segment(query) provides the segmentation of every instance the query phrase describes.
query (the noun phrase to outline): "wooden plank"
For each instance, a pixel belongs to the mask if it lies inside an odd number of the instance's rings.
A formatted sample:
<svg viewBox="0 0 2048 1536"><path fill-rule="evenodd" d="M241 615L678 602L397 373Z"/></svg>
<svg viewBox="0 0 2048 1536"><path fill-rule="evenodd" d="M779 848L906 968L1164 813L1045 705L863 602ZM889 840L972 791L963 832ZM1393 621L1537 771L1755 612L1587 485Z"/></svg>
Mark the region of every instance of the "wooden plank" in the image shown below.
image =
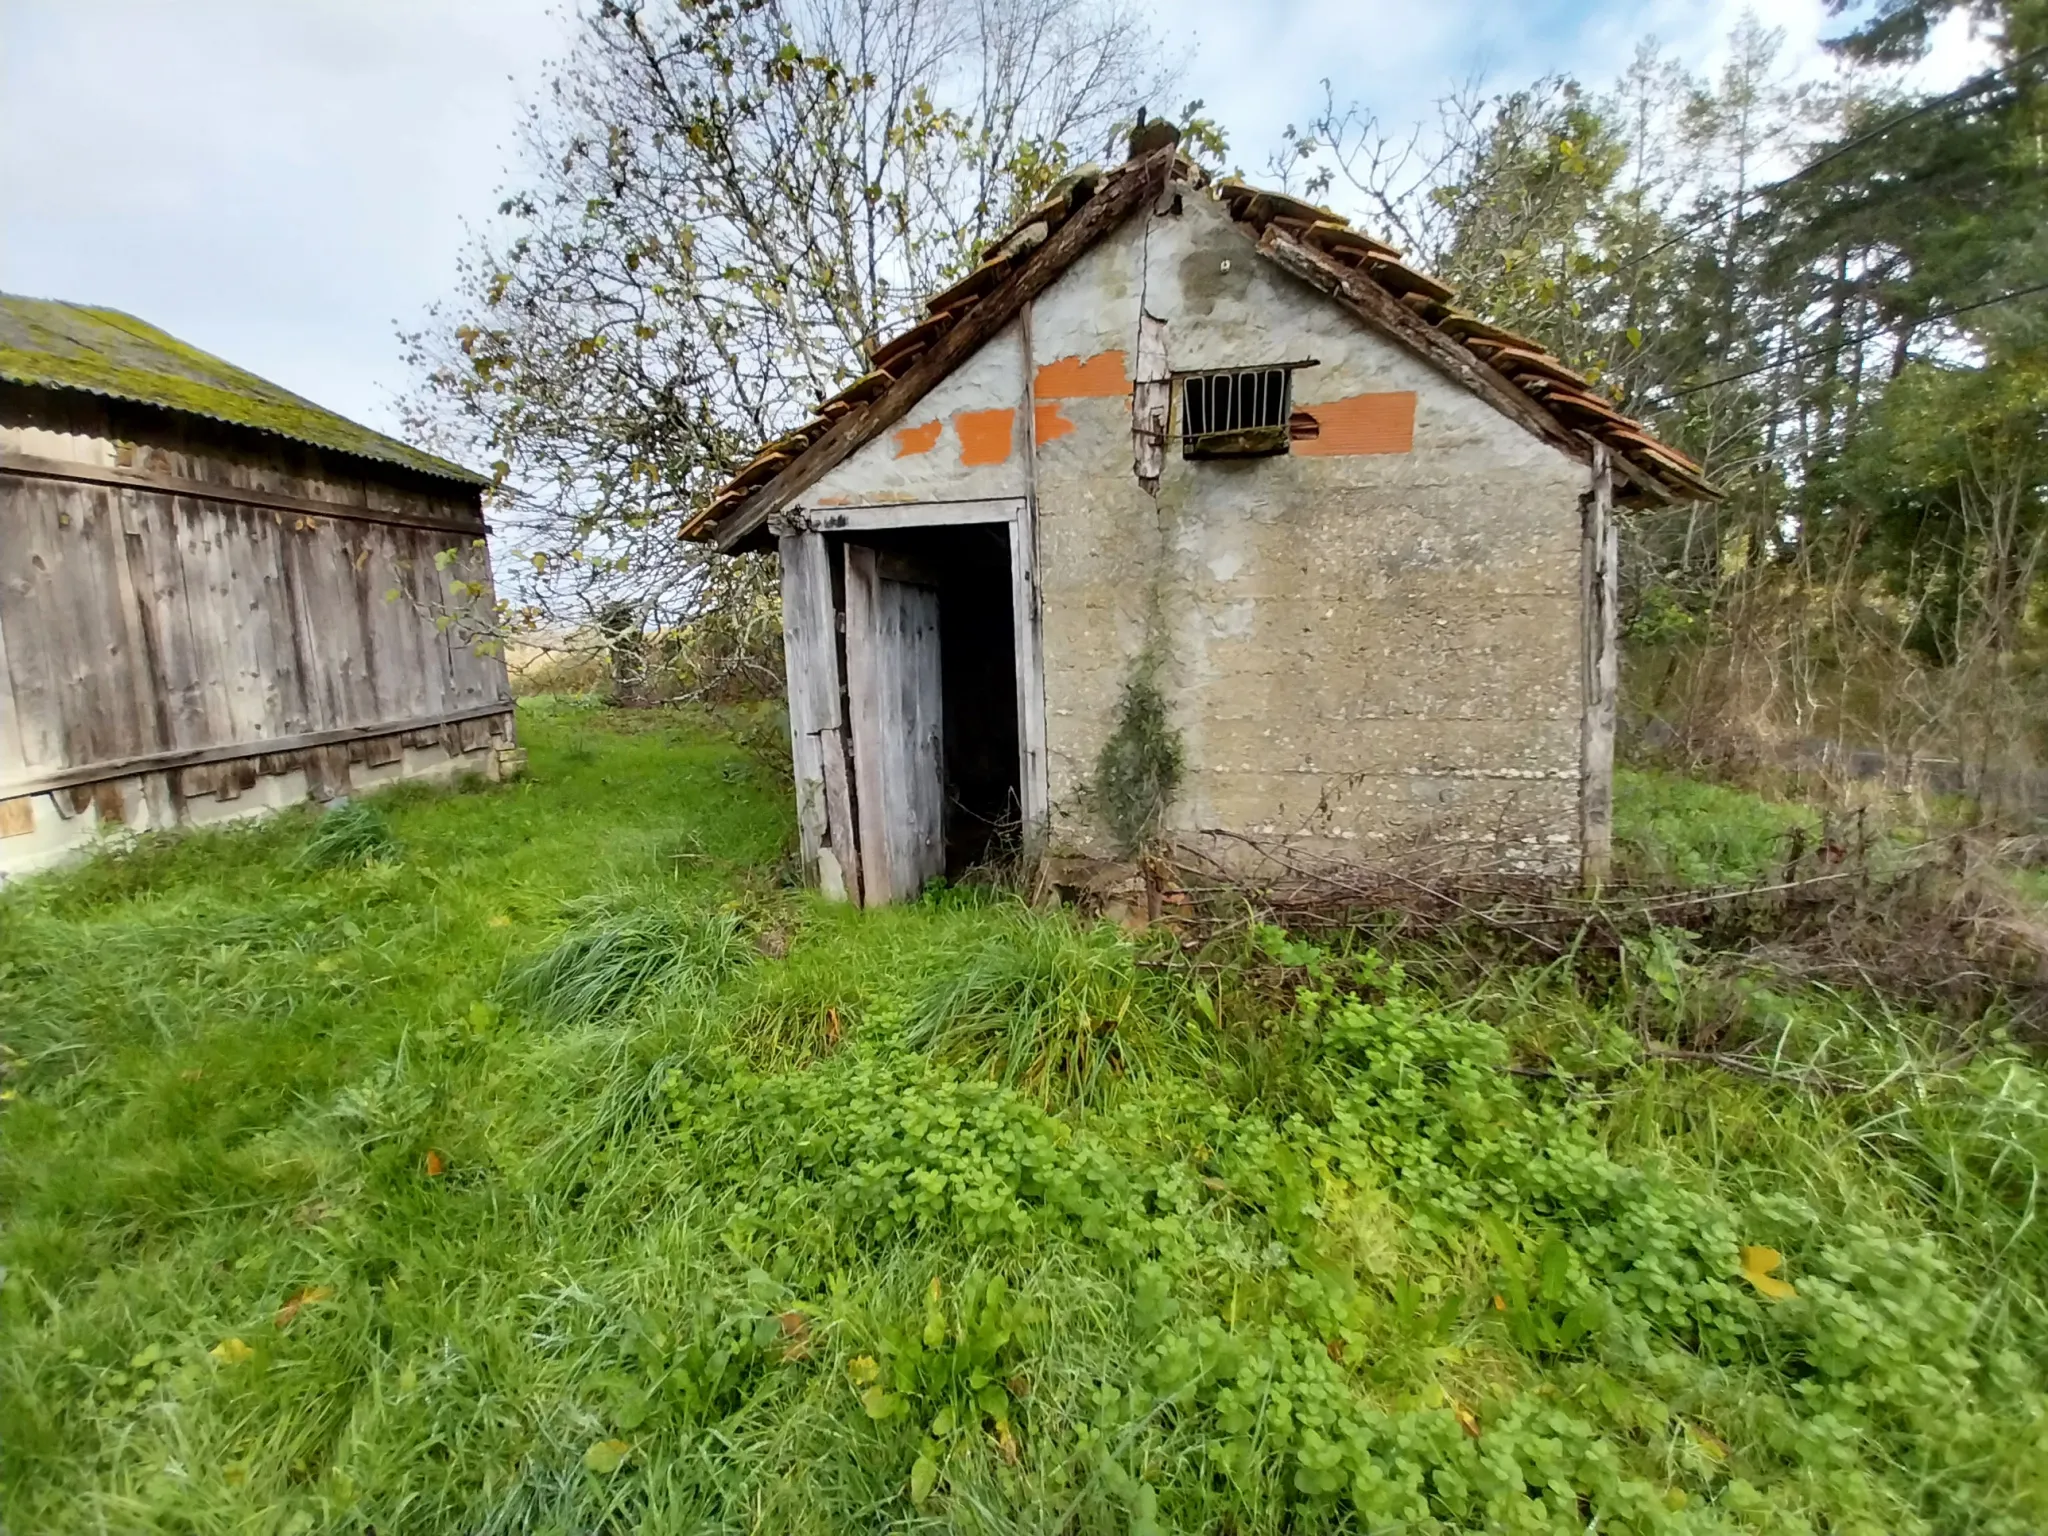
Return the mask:
<svg viewBox="0 0 2048 1536"><path fill-rule="evenodd" d="M464 721L509 715L513 710L509 702L496 702L458 712L443 720L424 722L409 720L386 721L301 733L292 736L183 750L168 750L128 758L99 761L36 773L32 777L0 781L0 797L40 793L144 772L192 767L339 744L418 729L441 728Z"/></svg>
<svg viewBox="0 0 2048 1536"><path fill-rule="evenodd" d="M846 548L848 717L853 746L864 905L872 907L916 896L928 879L944 871L943 695L939 651L939 599L935 589L882 576L874 550L850 544Z"/></svg>
<svg viewBox="0 0 2048 1536"><path fill-rule="evenodd" d="M844 725L829 727L817 733L819 762L824 779L828 845L821 851L821 887L829 893L835 870L843 898L859 904L865 902L865 871L860 852L847 737Z"/></svg>
<svg viewBox="0 0 2048 1536"><path fill-rule="evenodd" d="M0 544L0 624L6 630L15 721L26 767L43 770L58 769L66 764L62 662L55 611L61 605L60 586L63 558L55 505L38 487L10 488L11 526Z"/></svg>
<svg viewBox="0 0 2048 1536"><path fill-rule="evenodd" d="M123 607L132 613L139 667L146 676L155 745L160 749L178 746L176 711L165 668L164 619L150 556L151 533L160 496L118 491L121 514L122 545L119 557Z"/></svg>
<svg viewBox="0 0 2048 1536"><path fill-rule="evenodd" d="M1029 512L1009 529L1011 560L1011 587L1019 740L1019 788L1025 847L1043 839L1049 818L1049 800L1041 608L1036 553L1036 517Z"/></svg>
<svg viewBox="0 0 2048 1536"><path fill-rule="evenodd" d="M207 746L221 746L241 740L261 739L241 733L230 669L230 622L226 609L230 587L228 572L231 508L197 505L176 518L184 597L193 640L194 681L205 718L203 740Z"/></svg>
<svg viewBox="0 0 2048 1536"><path fill-rule="evenodd" d="M901 419L926 394L1013 318L1025 303L1049 286L1068 266L1156 191L1172 166L1175 149L1169 146L1119 169L1024 262L1016 274L948 329L873 403L843 416L712 533L717 548L730 552L850 454Z"/></svg>
<svg viewBox="0 0 2048 1536"><path fill-rule="evenodd" d="M484 533L488 530L480 511L439 521L360 505L245 488L132 468L94 465L0 450L0 476L101 485L160 492L213 502L367 523Z"/></svg>
<svg viewBox="0 0 2048 1536"><path fill-rule="evenodd" d="M1046 730L1037 525L1038 458L1037 373L1033 303L1024 304L1020 317L1024 410L1026 426L1026 494L1009 529L1013 645L1017 698L1019 757L1019 792L1023 847L1027 857L1034 855L1048 830L1049 798L1045 742Z"/></svg>
<svg viewBox="0 0 2048 1536"><path fill-rule="evenodd" d="M136 581L131 557L142 536L144 513L133 494L118 490L102 490L108 509L105 530L104 566L111 588L110 596L122 624L118 669L128 683L127 692L133 715L133 741L136 750L160 750L172 744L161 682L148 590Z"/></svg>
<svg viewBox="0 0 2048 1536"><path fill-rule="evenodd" d="M849 544L844 549L846 695L857 818L857 839L862 858L862 905L871 907L888 904L894 892L891 863L887 853L887 815L884 805L882 738L886 730L882 684L877 665L880 583L873 549Z"/></svg>
<svg viewBox="0 0 2048 1536"><path fill-rule="evenodd" d="M1168 322L1140 308L1138 320L1132 402L1133 470L1144 490L1156 497L1163 470L1171 405L1171 369L1168 357Z"/></svg>
<svg viewBox="0 0 2048 1536"><path fill-rule="evenodd" d="M826 785L819 732L838 723L838 675L827 549L823 537L814 533L791 533L779 539L786 682L802 867L806 882L821 885L820 853L831 841L826 803Z"/></svg>
<svg viewBox="0 0 2048 1536"><path fill-rule="evenodd" d="M209 725L206 704L211 665L201 660L193 628L176 514L169 496L134 491L123 496L129 505L127 556L133 588L146 613L166 749L200 748L220 743Z"/></svg>
<svg viewBox="0 0 2048 1536"><path fill-rule="evenodd" d="M4 621L0 621L0 779L19 777L26 771L28 760L23 742L20 717L13 690L13 670L10 664ZM0 564L0 620L4 620L4 611L9 604L5 600L9 582L9 573L4 564Z"/></svg>
<svg viewBox="0 0 2048 1536"><path fill-rule="evenodd" d="M837 663L836 618L831 586L830 549L823 537L815 533L795 533L780 540L783 610L790 708L793 727L812 733L841 724L839 667Z"/></svg>
<svg viewBox="0 0 2048 1536"><path fill-rule="evenodd" d="M1612 796L1618 689L1618 534L1613 512L1613 479L1607 446L1594 443L1591 487L1582 500L1582 659L1583 693L1581 791L1581 881L1593 888L1606 883L1612 871Z"/></svg>
<svg viewBox="0 0 2048 1536"><path fill-rule="evenodd" d="M825 798L826 788L818 733L797 728L792 715L791 741L793 784L799 836L799 854L802 878L807 885L823 888L824 882L819 861L830 840Z"/></svg>
<svg viewBox="0 0 2048 1536"><path fill-rule="evenodd" d="M893 813L898 786L902 792L901 814L892 813L893 857L899 861L904 898L920 895L926 883L946 873L944 731L940 595L936 588L884 579L881 590L897 611L901 733L896 740L896 767L887 781Z"/></svg>
<svg viewBox="0 0 2048 1536"><path fill-rule="evenodd" d="M922 527L975 525L1013 521L1021 513L1023 499L1009 497L977 500L900 503L860 507L793 509L786 520L792 529L801 528L821 532L864 532Z"/></svg>

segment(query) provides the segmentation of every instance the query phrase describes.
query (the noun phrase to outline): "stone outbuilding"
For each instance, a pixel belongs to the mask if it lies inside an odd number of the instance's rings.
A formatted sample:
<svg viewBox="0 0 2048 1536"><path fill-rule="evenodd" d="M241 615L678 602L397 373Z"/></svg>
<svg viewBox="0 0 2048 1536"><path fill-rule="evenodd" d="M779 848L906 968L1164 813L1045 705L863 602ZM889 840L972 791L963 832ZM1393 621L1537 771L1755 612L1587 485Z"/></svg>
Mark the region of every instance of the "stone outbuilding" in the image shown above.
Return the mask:
<svg viewBox="0 0 2048 1536"><path fill-rule="evenodd" d="M96 833L208 823L411 778L499 774L517 761L504 660L472 622L492 606L481 476L362 427L119 311L0 295L0 878L54 864L91 846Z"/></svg>
<svg viewBox="0 0 2048 1536"><path fill-rule="evenodd" d="M805 865L826 890L881 905L1012 845L1060 861L1206 862L1239 871L1413 861L1544 880L1602 876L1608 853L1615 696L1615 502L1712 496L1701 471L1537 344L1456 309L1451 291L1320 207L1228 180L1215 186L1170 144L1105 173L1084 172L1029 215L805 427L765 448L683 531L724 551L779 550L798 807Z"/></svg>

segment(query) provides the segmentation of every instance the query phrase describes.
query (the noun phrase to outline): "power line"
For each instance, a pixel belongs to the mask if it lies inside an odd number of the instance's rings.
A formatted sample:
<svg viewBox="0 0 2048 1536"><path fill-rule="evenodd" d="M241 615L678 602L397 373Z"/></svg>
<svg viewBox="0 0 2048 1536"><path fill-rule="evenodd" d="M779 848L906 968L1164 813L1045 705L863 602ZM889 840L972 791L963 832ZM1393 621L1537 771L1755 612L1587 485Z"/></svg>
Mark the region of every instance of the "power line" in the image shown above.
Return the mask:
<svg viewBox="0 0 2048 1536"><path fill-rule="evenodd" d="M1731 209L1726 203L1685 223L1664 240L1612 270L1607 276L1617 277L1641 265L1749 201L1790 186L1810 176L1828 164L1918 118L1970 99L1996 83L2000 78L2048 53L2048 44L2042 44L2012 59L1997 69L1974 78L1941 97L1931 99L1839 145L1780 180L1766 184L1737 196Z"/></svg>
<svg viewBox="0 0 2048 1536"><path fill-rule="evenodd" d="M1845 339L1833 345L1794 353L1680 389L1664 391L1667 401L1683 398L1710 388L1747 378L1786 364L1838 353L1867 341L1890 334L1895 327L1879 326ZM2048 280L1977 301L1929 313L1918 320L1918 324L1928 324L2048 291Z"/></svg>

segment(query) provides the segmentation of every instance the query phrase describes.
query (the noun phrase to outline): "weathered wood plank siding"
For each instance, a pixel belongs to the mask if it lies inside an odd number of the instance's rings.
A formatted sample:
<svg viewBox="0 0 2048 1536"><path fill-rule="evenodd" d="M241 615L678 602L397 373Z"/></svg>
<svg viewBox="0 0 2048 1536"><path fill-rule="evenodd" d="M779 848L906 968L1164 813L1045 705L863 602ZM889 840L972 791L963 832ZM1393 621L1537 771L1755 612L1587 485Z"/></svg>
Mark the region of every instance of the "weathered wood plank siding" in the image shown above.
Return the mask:
<svg viewBox="0 0 2048 1536"><path fill-rule="evenodd" d="M43 798L27 817L33 829L77 821L90 801L93 821L207 820L184 803L195 795L235 801L258 779L284 779L256 797L267 804L348 789L351 758L364 764L367 781L411 775L480 753L461 768L496 775L495 746L512 747L509 690L502 658L481 653L447 618L473 607L456 583L490 580L476 490L394 470L390 486L358 465L352 479L321 453L127 410L38 399L10 389L0 399L0 804ZM0 836L0 871L22 867L31 849ZM49 862L49 836L33 836L35 863ZM130 786L106 795L85 792L109 782Z"/></svg>

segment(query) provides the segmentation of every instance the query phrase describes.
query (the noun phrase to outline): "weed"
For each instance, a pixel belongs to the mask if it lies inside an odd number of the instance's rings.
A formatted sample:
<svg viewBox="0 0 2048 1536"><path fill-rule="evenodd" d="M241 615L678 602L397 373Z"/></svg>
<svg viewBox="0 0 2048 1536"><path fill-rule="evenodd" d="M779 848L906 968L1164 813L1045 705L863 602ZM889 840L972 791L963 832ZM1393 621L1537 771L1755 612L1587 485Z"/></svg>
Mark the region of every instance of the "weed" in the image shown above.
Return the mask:
<svg viewBox="0 0 2048 1536"><path fill-rule="evenodd" d="M1761 881L1785 869L1796 831L1810 844L1819 832L1820 818L1810 807L1766 800L1751 793L1655 771L1618 769L1615 776L1615 844L1628 873L1638 878L1694 885L1735 885Z"/></svg>
<svg viewBox="0 0 2048 1536"><path fill-rule="evenodd" d="M703 994L750 957L749 941L736 912L700 913L640 899L609 897L582 902L573 910L574 924L556 943L517 967L508 978L507 994L542 1016L563 1023L584 1022L617 1012L653 994Z"/></svg>
<svg viewBox="0 0 2048 1536"><path fill-rule="evenodd" d="M376 804L404 858L305 863L306 818L161 844L0 893L0 1264L0 1519L17 1531L1018 1530L1806 1532L2026 1533L2048 1527L2048 1230L2041 1213L2048 1074L1991 1019L1937 1022L1888 995L1796 981L1701 938L1651 933L1615 961L1528 964L1261 932L1197 955L977 894L868 913L749 886L782 854L788 802L700 712L608 712L552 701L521 710L531 776L480 794L417 793ZM1765 840L1693 826L1673 789L1660 836L1719 871L1770 866Z"/></svg>
<svg viewBox="0 0 2048 1536"><path fill-rule="evenodd" d="M1098 755L1092 798L1121 849L1129 856L1145 852L1157 836L1184 773L1185 749L1178 731L1172 726L1156 676L1156 664L1143 658L1125 685L1116 725Z"/></svg>
<svg viewBox="0 0 2048 1536"><path fill-rule="evenodd" d="M397 861L403 856L403 849L379 807L359 800L332 808L321 817L301 852L300 861L307 869L333 869Z"/></svg>
<svg viewBox="0 0 2048 1536"><path fill-rule="evenodd" d="M972 1074L993 1076L1052 1104L1100 1104L1117 1080L1157 1072L1176 1049L1175 1035L1186 1035L1171 989L1148 970L1134 941L1110 924L1080 927L1063 915L1039 915L1011 905L993 912L980 941L923 985L912 1007L907 1040Z"/></svg>

